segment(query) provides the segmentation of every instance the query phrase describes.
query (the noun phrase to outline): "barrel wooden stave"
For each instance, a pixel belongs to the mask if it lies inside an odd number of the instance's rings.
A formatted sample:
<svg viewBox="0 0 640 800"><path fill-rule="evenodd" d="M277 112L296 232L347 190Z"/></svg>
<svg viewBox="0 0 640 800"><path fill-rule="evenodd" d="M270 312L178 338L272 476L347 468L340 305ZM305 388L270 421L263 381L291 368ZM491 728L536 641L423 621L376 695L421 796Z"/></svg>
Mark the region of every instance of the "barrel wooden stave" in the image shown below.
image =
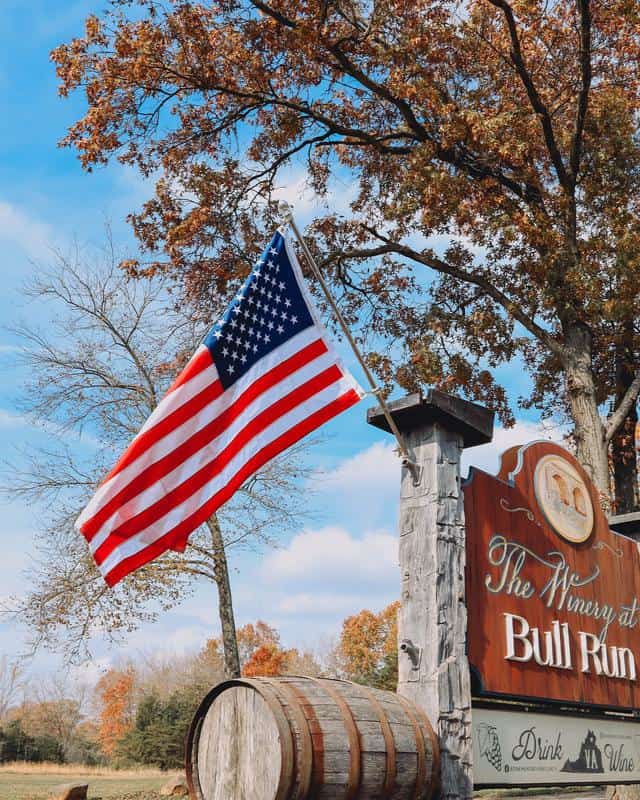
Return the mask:
<svg viewBox="0 0 640 800"><path fill-rule="evenodd" d="M204 701L197 713L189 734L187 771L193 800L426 800L434 787L437 769L437 745L428 721L406 701L389 692L367 688L343 681L297 677L230 681L215 688ZM231 692L238 693L242 700L220 699ZM251 700L251 692L261 698ZM422 761L422 775L417 773Z"/></svg>

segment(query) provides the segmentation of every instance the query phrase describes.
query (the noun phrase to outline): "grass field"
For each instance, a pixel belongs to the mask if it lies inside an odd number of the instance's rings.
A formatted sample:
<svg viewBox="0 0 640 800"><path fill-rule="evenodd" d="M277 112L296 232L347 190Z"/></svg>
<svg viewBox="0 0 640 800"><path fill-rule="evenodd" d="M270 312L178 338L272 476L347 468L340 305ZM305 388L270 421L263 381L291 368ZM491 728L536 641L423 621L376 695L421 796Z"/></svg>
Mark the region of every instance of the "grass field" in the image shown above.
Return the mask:
<svg viewBox="0 0 640 800"><path fill-rule="evenodd" d="M43 764L0 764L0 800L47 800L54 786L69 783L80 782L89 784L88 800L159 800L160 796L157 791L168 779L169 775L158 770L115 770L68 765L63 766Z"/></svg>
<svg viewBox="0 0 640 800"><path fill-rule="evenodd" d="M163 800L157 791L169 778L171 774L151 769L127 770L115 770L103 768L89 768L75 765L33 764L16 763L0 765L0 800L46 800L50 797L52 788L64 783L85 782L89 784L88 800ZM527 797L531 800L557 800L561 797L565 800L604 800L604 789L591 787L574 788L565 787L559 790L540 789L518 790L485 790L473 794L479 800L520 800Z"/></svg>

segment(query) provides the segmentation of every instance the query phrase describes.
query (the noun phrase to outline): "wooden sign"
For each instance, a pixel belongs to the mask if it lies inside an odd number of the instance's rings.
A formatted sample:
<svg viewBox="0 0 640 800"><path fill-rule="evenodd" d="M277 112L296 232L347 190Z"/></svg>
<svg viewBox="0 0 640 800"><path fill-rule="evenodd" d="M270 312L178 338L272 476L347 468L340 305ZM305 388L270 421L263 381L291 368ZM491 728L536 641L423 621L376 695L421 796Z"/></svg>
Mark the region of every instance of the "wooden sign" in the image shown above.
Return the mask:
<svg viewBox="0 0 640 800"><path fill-rule="evenodd" d="M475 708L473 712L474 786L514 786L596 784L640 783L640 727L637 723L613 718L595 719L589 715L545 714L481 708Z"/></svg>
<svg viewBox="0 0 640 800"><path fill-rule="evenodd" d="M468 615L468 656L478 696L532 699L626 710L640 707L640 555L637 543L610 530L594 486L573 456L553 442L536 442L505 452L498 477L473 468L464 487L466 530L466 591Z"/></svg>

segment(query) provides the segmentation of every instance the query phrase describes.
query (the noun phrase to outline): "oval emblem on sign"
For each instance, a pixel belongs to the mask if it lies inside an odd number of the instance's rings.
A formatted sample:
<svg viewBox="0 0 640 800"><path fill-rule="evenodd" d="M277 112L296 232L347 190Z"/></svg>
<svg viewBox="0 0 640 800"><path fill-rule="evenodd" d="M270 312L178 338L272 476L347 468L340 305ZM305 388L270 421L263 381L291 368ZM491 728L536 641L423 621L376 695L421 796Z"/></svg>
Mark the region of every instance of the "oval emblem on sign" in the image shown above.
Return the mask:
<svg viewBox="0 0 640 800"><path fill-rule="evenodd" d="M590 495L585 482L571 463L557 455L546 455L536 465L534 477L535 494L539 506L554 531L568 541L574 543L580 543L586 541L592 533L594 521L594 511Z"/></svg>

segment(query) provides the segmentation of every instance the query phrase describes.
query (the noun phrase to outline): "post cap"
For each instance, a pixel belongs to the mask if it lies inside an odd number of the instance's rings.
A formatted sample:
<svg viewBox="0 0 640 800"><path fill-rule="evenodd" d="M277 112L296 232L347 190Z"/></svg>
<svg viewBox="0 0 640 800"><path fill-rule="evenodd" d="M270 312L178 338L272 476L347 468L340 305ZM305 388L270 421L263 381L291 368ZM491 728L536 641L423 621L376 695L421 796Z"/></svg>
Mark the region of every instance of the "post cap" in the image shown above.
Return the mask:
<svg viewBox="0 0 640 800"><path fill-rule="evenodd" d="M480 405L450 395L432 388L424 394L417 392L388 403L388 407L401 432L409 432L417 428L438 423L462 434L465 448L488 443L493 439L494 412ZM367 423L387 432L392 432L380 406L367 409Z"/></svg>

